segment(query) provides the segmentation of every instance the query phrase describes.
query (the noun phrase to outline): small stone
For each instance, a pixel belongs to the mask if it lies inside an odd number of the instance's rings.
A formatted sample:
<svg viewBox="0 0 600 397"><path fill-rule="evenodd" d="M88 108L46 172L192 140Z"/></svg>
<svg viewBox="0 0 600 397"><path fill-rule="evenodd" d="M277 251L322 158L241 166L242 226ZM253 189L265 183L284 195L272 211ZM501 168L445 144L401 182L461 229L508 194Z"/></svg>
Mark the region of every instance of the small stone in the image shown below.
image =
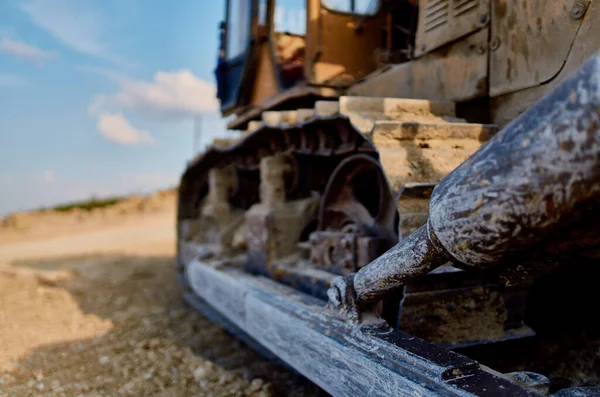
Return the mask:
<svg viewBox="0 0 600 397"><path fill-rule="evenodd" d="M144 379L148 380L152 379L153 375L153 372L151 371L147 371L149 372L145 372L143 376L144 378Z"/></svg>
<svg viewBox="0 0 600 397"><path fill-rule="evenodd" d="M36 389L41 391L41 390L45 389L43 388L45 387L43 383L39 383L36 385Z"/></svg>
<svg viewBox="0 0 600 397"><path fill-rule="evenodd" d="M233 380L231 374L226 373L222 375L221 376L218 381L218 385L224 385L231 382Z"/></svg>
<svg viewBox="0 0 600 397"><path fill-rule="evenodd" d="M104 365L109 363L110 362L110 358L106 356L103 356L99 358L99 360L100 364Z"/></svg>
<svg viewBox="0 0 600 397"><path fill-rule="evenodd" d="M209 382L206 380L200 380L198 383L201 389L206 390L207 390L209 386Z"/></svg>
<svg viewBox="0 0 600 397"><path fill-rule="evenodd" d="M10 374L6 374L2 376L0 376L0 385L1 385L5 384L6 385L14 383L16 380L16 378Z"/></svg>
<svg viewBox="0 0 600 397"><path fill-rule="evenodd" d="M33 372L33 374L34 378L39 381L43 379L44 377L43 371L41 370L37 370Z"/></svg>
<svg viewBox="0 0 600 397"><path fill-rule="evenodd" d="M195 379L197 380L204 379L206 376L208 372L207 368L203 367L205 366L200 366L195 370L193 374Z"/></svg>
<svg viewBox="0 0 600 397"><path fill-rule="evenodd" d="M264 384L264 382L262 379L258 378L257 378L253 380L252 381L248 390L249 394L256 392L260 390Z"/></svg>

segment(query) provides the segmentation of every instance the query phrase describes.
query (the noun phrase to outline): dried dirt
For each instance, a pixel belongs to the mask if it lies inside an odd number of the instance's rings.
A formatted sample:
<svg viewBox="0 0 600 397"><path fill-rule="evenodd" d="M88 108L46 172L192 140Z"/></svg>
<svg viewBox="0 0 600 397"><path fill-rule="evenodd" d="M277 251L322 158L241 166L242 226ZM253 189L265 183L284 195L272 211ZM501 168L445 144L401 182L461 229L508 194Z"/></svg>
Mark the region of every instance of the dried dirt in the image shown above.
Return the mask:
<svg viewBox="0 0 600 397"><path fill-rule="evenodd" d="M175 251L174 200L152 210L136 211L120 215L128 218L102 223L95 214L86 214L86 220L66 220L57 224L54 236L49 232L53 228L32 215L27 233L21 229L5 227L0 237L0 396L304 396L313 391L307 382L262 357L230 336L219 327L183 304L176 280L173 259ZM52 214L45 214L46 219L52 219ZM105 210L106 218L112 212Z"/></svg>

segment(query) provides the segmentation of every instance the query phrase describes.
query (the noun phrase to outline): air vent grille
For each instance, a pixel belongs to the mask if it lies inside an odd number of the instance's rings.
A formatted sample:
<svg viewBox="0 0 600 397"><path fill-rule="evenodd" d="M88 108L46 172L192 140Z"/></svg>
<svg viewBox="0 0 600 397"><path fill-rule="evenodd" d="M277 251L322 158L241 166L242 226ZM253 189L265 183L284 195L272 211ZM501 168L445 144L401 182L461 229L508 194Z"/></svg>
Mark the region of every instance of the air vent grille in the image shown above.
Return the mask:
<svg viewBox="0 0 600 397"><path fill-rule="evenodd" d="M438 28L448 23L449 9L449 4L450 0L428 0L426 8L424 11L424 23L425 31L429 32Z"/></svg>
<svg viewBox="0 0 600 397"><path fill-rule="evenodd" d="M448 24L450 16L454 18L475 10L479 7L479 0L428 0L427 5L424 11L424 23L425 31L428 32L432 31L446 24Z"/></svg>
<svg viewBox="0 0 600 397"><path fill-rule="evenodd" d="M479 0L453 0L453 16L458 17L464 14L474 10L479 6Z"/></svg>

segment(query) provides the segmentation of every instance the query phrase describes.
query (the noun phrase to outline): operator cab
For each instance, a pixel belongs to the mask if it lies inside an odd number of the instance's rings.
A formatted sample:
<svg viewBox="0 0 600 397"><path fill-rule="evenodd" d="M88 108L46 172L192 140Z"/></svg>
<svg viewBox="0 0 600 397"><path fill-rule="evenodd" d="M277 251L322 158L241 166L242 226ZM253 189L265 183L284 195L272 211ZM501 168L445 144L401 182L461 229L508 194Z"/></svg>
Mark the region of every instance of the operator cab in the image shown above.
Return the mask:
<svg viewBox="0 0 600 397"><path fill-rule="evenodd" d="M241 113L253 108L259 108L267 101L283 96L289 107L313 106L311 103L290 103L295 91L298 98L317 100L324 87L333 92L347 87L393 58L390 54L397 46L405 51L411 39L399 25L407 25L413 11L411 1L391 2L384 0L226 0L226 20L221 23L221 46L216 74L222 114ZM278 110L285 110L285 106L278 106Z"/></svg>
<svg viewBox="0 0 600 397"><path fill-rule="evenodd" d="M228 0L226 6L226 21L221 24L221 48L217 70L218 94L224 112L248 103L263 99L274 92L287 89L304 80L304 62L306 35L306 0ZM260 85L252 91L248 84L260 79Z"/></svg>

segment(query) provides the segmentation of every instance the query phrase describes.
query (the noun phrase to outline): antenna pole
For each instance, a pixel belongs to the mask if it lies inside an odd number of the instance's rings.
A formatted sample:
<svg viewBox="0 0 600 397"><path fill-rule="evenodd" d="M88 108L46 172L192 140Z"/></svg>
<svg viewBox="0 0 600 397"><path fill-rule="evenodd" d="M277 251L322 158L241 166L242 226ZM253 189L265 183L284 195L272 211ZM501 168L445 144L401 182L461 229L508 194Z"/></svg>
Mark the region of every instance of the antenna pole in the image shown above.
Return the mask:
<svg viewBox="0 0 600 397"><path fill-rule="evenodd" d="M193 145L193 156L194 156L198 153L199 149L199 145L201 141L202 133L202 120L203 122L201 115L197 115L194 119Z"/></svg>

